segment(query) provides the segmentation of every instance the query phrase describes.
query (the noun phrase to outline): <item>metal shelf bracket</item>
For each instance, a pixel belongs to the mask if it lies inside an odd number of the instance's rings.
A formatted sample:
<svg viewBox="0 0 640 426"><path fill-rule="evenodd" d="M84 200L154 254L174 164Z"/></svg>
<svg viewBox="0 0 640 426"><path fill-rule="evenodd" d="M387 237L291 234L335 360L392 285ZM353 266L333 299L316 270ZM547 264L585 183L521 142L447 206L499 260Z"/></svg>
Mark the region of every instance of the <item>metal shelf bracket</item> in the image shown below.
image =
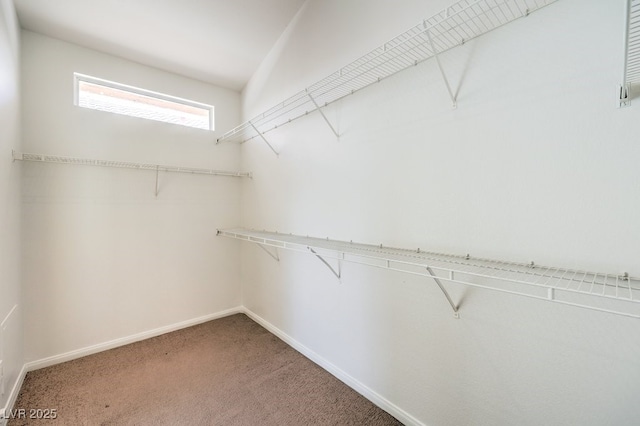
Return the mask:
<svg viewBox="0 0 640 426"><path fill-rule="evenodd" d="M262 244L256 243L258 247L259 247L275 260L278 262L280 261L279 256L277 250L277 248L274 249L275 253L273 253L270 251L264 246Z"/></svg>
<svg viewBox="0 0 640 426"><path fill-rule="evenodd" d="M320 255L312 248L308 247L309 251L315 255L326 267L330 269L333 274L339 279L341 278L340 264L339 260L338 268L337 273L336 270Z"/></svg>
<svg viewBox="0 0 640 426"><path fill-rule="evenodd" d="M454 109L457 108L457 101L456 96L453 92L450 85L443 67L439 57L439 53L434 44L431 32L428 28L426 20L423 25L425 26L425 31L434 56L449 95L452 102L452 106Z"/></svg>
<svg viewBox="0 0 640 426"><path fill-rule="evenodd" d="M156 172L155 189L155 197L157 198L159 191L159 167L157 164L156 168Z"/></svg>
<svg viewBox="0 0 640 426"><path fill-rule="evenodd" d="M627 84L620 85L619 88L619 107L622 108L631 106L630 91L630 84L626 83Z"/></svg>
<svg viewBox="0 0 640 426"><path fill-rule="evenodd" d="M279 156L279 154L269 142L265 137L262 132L260 132L254 124L250 121L249 122L249 123L254 130L258 135L267 145L274 153L277 156Z"/></svg>
<svg viewBox="0 0 640 426"><path fill-rule="evenodd" d="M337 138L339 139L339 135L326 116L309 91L306 88L306 91L307 95L314 105L316 109L322 116L324 120L329 127Z"/></svg>
<svg viewBox="0 0 640 426"><path fill-rule="evenodd" d="M440 289L442 291L448 302L451 306L453 310L454 314L454 318L459 319L460 317L458 310L458 308L454 303L451 298L448 292L444 286L430 267L426 267L427 272L429 273Z"/></svg>

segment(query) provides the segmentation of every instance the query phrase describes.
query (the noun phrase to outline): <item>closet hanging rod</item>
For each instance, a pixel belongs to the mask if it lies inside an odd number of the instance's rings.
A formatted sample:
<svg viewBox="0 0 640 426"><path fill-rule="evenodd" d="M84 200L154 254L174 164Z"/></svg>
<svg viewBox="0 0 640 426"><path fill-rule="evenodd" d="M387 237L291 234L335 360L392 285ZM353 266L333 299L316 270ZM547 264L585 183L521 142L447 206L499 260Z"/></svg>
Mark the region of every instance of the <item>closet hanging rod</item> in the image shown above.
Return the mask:
<svg viewBox="0 0 640 426"><path fill-rule="evenodd" d="M124 161L118 161L94 159L90 159L52 155L43 154L23 153L12 151L13 160L24 161L81 165L144 170L158 172L168 172L188 174L198 174L215 176L238 177L252 178L252 174L248 172L227 171L210 169L186 167L145 163L140 163Z"/></svg>

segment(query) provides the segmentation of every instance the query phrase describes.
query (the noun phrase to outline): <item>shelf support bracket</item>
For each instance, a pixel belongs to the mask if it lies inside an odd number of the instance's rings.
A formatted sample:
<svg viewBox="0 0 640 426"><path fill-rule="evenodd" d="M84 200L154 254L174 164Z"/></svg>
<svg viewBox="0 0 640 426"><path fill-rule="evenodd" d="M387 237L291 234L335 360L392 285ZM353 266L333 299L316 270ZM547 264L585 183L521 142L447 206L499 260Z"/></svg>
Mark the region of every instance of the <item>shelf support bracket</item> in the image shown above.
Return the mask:
<svg viewBox="0 0 640 426"><path fill-rule="evenodd" d="M454 318L458 319L460 318L457 306L455 305L446 289L439 279L430 267L426 267L426 269L438 286L445 296L448 302L451 306L453 310L454 314Z"/></svg>
<svg viewBox="0 0 640 426"><path fill-rule="evenodd" d="M630 84L626 83L620 86L619 87L619 106L620 108L627 107L631 105L630 94Z"/></svg>
<svg viewBox="0 0 640 426"><path fill-rule="evenodd" d="M156 166L156 173L155 190L155 197L157 198L159 191L159 166L160 165Z"/></svg>
<svg viewBox="0 0 640 426"><path fill-rule="evenodd" d="M254 130L258 135L277 156L279 156L279 154L268 141L264 136L263 133L258 130L254 124L250 121L249 122L249 123Z"/></svg>
<svg viewBox="0 0 640 426"><path fill-rule="evenodd" d="M265 247L262 244L256 243L258 247L259 247L275 260L278 262L280 261L277 251L277 249L275 249L275 254L270 251Z"/></svg>
<svg viewBox="0 0 640 426"><path fill-rule="evenodd" d="M325 266L329 268L334 275L339 279L341 278L340 268L338 268L338 272L321 256L313 249L313 248L309 247L308 248Z"/></svg>
<svg viewBox="0 0 640 426"><path fill-rule="evenodd" d="M336 138L340 138L338 133L332 125L311 94L311 92L310 94L307 88L306 90L307 96L308 96L314 105L316 109L322 116L327 125L328 125L336 137Z"/></svg>
<svg viewBox="0 0 640 426"><path fill-rule="evenodd" d="M426 28L426 33L433 52L435 58L439 69L443 78L446 87L452 102L453 108L457 108L457 101L456 97L453 92L450 85L443 67L440 60L439 55L432 38L430 30Z"/></svg>

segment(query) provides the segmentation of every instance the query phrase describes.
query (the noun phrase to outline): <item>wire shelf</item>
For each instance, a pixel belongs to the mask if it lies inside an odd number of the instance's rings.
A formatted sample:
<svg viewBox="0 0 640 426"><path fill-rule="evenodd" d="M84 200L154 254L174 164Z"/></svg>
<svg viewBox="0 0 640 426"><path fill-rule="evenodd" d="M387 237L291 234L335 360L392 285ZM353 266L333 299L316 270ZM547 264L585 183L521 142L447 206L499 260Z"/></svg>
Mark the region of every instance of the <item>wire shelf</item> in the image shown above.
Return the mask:
<svg viewBox="0 0 640 426"><path fill-rule="evenodd" d="M640 278L631 277L627 274L611 274L537 265L530 263L518 263L425 251L397 248L270 232L241 229L218 230L218 235L254 243L260 245L308 253L328 258L428 277L447 282L451 282L574 306L636 318L640 318Z"/></svg>
<svg viewBox="0 0 640 426"><path fill-rule="evenodd" d="M362 89L457 46L552 3L557 0L461 0L437 14L423 21L419 24L316 83L286 99L255 117L229 131L219 138L217 142L245 142L277 128Z"/></svg>
<svg viewBox="0 0 640 426"><path fill-rule="evenodd" d="M168 172L191 174L198 174L233 177L251 177L251 173L245 172L226 171L200 168L184 167L145 163L137 163L133 162L89 159L52 155L12 152L13 160L65 164L119 168Z"/></svg>
<svg viewBox="0 0 640 426"><path fill-rule="evenodd" d="M640 0L628 0L628 15L626 41L625 76L625 83L636 83L640 82Z"/></svg>

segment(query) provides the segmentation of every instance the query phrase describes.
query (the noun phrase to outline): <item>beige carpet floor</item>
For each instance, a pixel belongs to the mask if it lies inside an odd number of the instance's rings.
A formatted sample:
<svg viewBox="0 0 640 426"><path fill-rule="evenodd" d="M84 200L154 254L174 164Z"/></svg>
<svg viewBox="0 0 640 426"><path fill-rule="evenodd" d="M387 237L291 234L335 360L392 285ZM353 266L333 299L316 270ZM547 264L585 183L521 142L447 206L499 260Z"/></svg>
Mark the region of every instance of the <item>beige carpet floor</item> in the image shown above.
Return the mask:
<svg viewBox="0 0 640 426"><path fill-rule="evenodd" d="M56 409L57 418L52 420L14 419L9 421L10 426L29 424L52 425L347 425L399 425L398 421L244 315L238 314L68 362L28 373L13 409L25 409L28 418L30 410Z"/></svg>

